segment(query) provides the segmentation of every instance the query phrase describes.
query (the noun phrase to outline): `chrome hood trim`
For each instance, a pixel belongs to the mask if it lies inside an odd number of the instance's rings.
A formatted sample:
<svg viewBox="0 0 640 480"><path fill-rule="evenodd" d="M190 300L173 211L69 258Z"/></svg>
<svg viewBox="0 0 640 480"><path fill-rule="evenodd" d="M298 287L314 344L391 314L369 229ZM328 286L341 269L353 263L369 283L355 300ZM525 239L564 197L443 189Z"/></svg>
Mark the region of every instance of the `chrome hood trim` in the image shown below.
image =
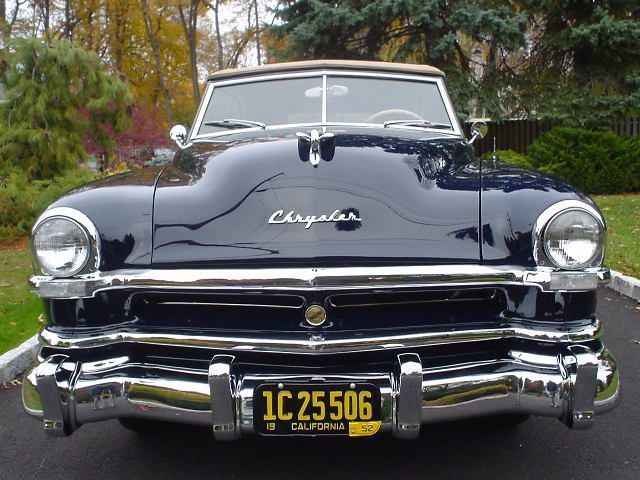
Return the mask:
<svg viewBox="0 0 640 480"><path fill-rule="evenodd" d="M346 290L427 287L451 287L507 285L534 286L546 291L583 291L596 289L599 285L610 281L610 273L608 268L596 268L577 271L557 271L550 268L538 267L532 269L516 266L450 265L428 265L422 266L307 268L217 269L168 269L118 270L107 272L99 272L63 279L41 276L32 276L30 282L41 298L82 298L93 297L96 293L109 290L124 289L244 290L257 288L283 290L322 290L339 289Z"/></svg>

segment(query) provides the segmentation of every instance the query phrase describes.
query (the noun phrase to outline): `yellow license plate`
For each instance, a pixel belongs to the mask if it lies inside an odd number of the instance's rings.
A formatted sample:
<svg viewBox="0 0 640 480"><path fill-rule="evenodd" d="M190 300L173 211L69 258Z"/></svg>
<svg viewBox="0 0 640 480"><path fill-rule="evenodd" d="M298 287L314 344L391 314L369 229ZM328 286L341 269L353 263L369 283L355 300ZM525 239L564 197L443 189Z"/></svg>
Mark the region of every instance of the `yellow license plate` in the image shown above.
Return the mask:
<svg viewBox="0 0 640 480"><path fill-rule="evenodd" d="M380 391L375 385L367 383L356 383L354 384L261 384L256 388L253 399L254 419L254 429L259 433L265 435L346 435L354 437L371 436L380 430Z"/></svg>

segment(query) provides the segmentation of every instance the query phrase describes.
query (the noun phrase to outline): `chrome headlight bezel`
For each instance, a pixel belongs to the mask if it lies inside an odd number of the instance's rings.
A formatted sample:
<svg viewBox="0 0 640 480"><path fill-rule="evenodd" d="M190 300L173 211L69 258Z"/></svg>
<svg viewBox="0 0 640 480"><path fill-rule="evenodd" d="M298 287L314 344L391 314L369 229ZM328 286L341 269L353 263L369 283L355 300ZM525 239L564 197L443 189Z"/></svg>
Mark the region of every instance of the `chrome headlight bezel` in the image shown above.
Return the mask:
<svg viewBox="0 0 640 480"><path fill-rule="evenodd" d="M87 216L81 212L75 209L67 207L57 207L45 211L38 219L31 230L31 247L32 259L35 271L42 274L56 278L68 278L80 274L94 272L99 268L100 262L100 240L98 232L95 226ZM86 237L88 241L89 251L86 259L80 267L68 272L50 272L39 263L34 241L36 233L41 226L47 222L55 219L59 219L68 221L79 227Z"/></svg>
<svg viewBox="0 0 640 480"><path fill-rule="evenodd" d="M548 267L564 270L575 271L593 267L598 267L603 264L606 244L606 224L603 217L598 210L591 205L582 201L574 200L565 200L552 205L540 214L534 225L533 232L533 254L535 263L539 266ZM600 246L598 254L593 257L588 263L576 266L561 265L554 261L548 253L547 248L546 235L547 229L555 219L564 214L573 211L578 211L590 215L599 225L602 230L602 245Z"/></svg>

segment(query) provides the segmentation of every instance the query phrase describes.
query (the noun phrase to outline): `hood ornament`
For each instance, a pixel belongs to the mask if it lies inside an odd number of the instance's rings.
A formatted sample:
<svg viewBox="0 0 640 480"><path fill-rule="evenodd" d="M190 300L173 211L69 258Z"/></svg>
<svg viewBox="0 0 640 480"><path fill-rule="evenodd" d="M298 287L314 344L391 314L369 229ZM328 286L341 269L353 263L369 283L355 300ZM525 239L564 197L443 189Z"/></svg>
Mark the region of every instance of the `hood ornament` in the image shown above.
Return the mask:
<svg viewBox="0 0 640 480"><path fill-rule="evenodd" d="M308 160L315 168L320 164L320 159L324 157L327 161L333 159L333 154L334 144L328 145L328 140L332 140L335 136L335 133L327 132L321 134L317 129L312 129L309 134L297 131L296 136L298 139L298 147L300 155L303 160ZM326 152L322 151L326 149Z"/></svg>

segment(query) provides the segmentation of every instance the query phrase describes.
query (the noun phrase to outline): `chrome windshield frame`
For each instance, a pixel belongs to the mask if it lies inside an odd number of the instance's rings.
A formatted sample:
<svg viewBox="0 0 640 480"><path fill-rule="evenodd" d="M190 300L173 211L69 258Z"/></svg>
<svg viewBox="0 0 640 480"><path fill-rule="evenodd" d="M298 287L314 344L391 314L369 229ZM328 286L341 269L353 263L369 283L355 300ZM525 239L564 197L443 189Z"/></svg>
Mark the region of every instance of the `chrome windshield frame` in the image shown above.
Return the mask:
<svg viewBox="0 0 640 480"><path fill-rule="evenodd" d="M267 125L265 130L269 131L300 127L316 127L347 126L367 128L383 128L383 124L342 122L327 122L326 87L328 77L334 76L416 81L436 85L444 104L451 126L450 130L436 128L409 126L394 126L394 128L433 132L440 134L448 134L463 137L464 134L442 77L405 74L382 73L362 71L321 70L311 70L307 72L286 73L271 75L259 75L226 80L209 82L207 86L188 137L188 143L199 140L222 140L228 136L243 132L262 131L262 128L255 127L241 128L225 131L200 134L207 108L216 87L285 79L308 78L319 77L322 81L322 97L321 122L313 122L271 125Z"/></svg>

